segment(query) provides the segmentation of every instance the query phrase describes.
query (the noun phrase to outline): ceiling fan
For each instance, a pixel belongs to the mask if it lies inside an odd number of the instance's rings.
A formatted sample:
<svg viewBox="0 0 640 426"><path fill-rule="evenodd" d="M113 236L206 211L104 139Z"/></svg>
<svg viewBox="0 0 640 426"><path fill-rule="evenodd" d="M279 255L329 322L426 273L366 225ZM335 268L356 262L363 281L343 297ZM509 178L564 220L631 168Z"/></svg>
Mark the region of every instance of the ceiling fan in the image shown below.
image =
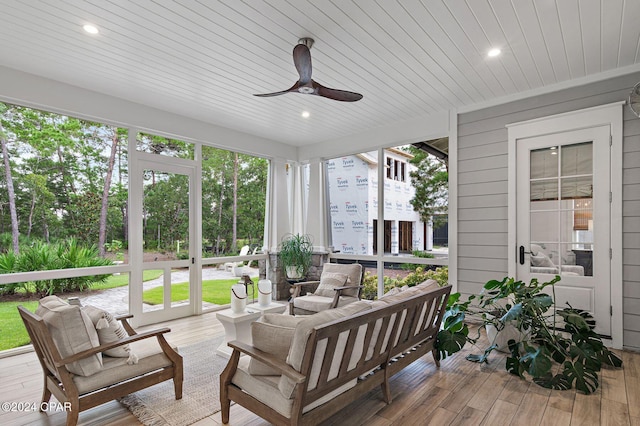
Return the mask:
<svg viewBox="0 0 640 426"><path fill-rule="evenodd" d="M631 92L628 99L628 103L630 108L636 116L640 117L640 81L634 87Z"/></svg>
<svg viewBox="0 0 640 426"><path fill-rule="evenodd" d="M272 93L262 94L256 94L253 96L266 97L275 96L293 92L320 96L339 101L348 102L354 102L363 98L363 95L358 93L330 88L324 86L311 79L312 69L310 50L315 40L309 38L301 38L293 50L293 56L294 64L300 77L298 81L290 88L286 90Z"/></svg>

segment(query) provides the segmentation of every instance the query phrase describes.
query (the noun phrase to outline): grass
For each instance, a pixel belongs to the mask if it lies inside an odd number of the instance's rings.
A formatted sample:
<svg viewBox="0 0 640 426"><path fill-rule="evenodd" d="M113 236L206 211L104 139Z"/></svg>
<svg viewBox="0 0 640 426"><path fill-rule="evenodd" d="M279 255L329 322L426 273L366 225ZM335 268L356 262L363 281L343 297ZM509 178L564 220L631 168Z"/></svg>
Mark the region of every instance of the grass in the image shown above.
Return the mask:
<svg viewBox="0 0 640 426"><path fill-rule="evenodd" d="M231 286L237 283L238 279L229 279L227 280L209 280L203 281L202 285L203 301L219 305L230 304L230 294ZM171 289L171 302L177 302L189 299L189 282L172 284ZM143 292L143 301L148 304L155 305L163 303L163 287L156 287ZM259 278L251 278L256 284ZM256 294L257 292L257 283L256 285Z"/></svg>
<svg viewBox="0 0 640 426"><path fill-rule="evenodd" d="M30 343L30 339L17 309L17 305L23 305L29 310L33 312L37 309L38 303L37 299L32 301L10 302L0 302L0 351L25 345ZM91 286L91 290L102 290L125 286L129 284L129 274L124 274L111 276L103 283L96 284ZM162 276L164 270L145 270L143 273L143 281L148 281Z"/></svg>
<svg viewBox="0 0 640 426"><path fill-rule="evenodd" d="M30 311L35 311L38 305L38 301L25 301L21 302L6 302L0 303L0 334L2 337L0 340L0 350L5 350L25 345L30 343L29 337L17 309L17 305L22 305Z"/></svg>
<svg viewBox="0 0 640 426"><path fill-rule="evenodd" d="M122 273L124 274L110 276L104 283L96 283L91 286L91 290L102 290L120 287L125 286L129 284L129 273ZM143 282L155 279L163 275L163 270L143 270Z"/></svg>

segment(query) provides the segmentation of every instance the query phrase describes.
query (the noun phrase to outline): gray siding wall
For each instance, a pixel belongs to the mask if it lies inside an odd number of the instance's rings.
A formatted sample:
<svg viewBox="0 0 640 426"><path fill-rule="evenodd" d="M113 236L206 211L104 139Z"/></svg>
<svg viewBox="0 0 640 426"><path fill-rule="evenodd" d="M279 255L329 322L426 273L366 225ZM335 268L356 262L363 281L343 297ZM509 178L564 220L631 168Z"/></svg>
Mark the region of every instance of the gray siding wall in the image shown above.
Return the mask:
<svg viewBox="0 0 640 426"><path fill-rule="evenodd" d="M507 262L508 250L516 250L507 246L507 166L508 138L506 125L512 123L610 103L627 99L629 91L640 79L640 72L629 75L459 115L458 122L458 287L461 293L478 293L487 280L500 279L507 275ZM640 349L640 120L625 105L623 127L623 263L624 346L631 349Z"/></svg>

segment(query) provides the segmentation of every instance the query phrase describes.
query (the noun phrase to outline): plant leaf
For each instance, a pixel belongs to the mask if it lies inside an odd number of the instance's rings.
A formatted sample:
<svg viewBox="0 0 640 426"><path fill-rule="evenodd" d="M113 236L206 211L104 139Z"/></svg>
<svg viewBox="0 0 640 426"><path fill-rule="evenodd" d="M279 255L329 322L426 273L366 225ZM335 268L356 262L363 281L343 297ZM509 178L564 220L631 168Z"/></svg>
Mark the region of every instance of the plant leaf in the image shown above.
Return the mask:
<svg viewBox="0 0 640 426"><path fill-rule="evenodd" d="M462 330L454 333L449 330L440 330L437 335L436 344L438 360L444 359L448 356L460 351L464 346L467 340L468 330L466 324Z"/></svg>
<svg viewBox="0 0 640 426"><path fill-rule="evenodd" d="M610 366L618 368L622 366L622 360L614 353L609 350L605 347L600 351L595 354L601 362Z"/></svg>
<svg viewBox="0 0 640 426"><path fill-rule="evenodd" d="M504 323L515 319L519 317L522 313L522 304L518 303L511 307L508 312L501 317L499 321Z"/></svg>
<svg viewBox="0 0 640 426"><path fill-rule="evenodd" d="M506 362L506 370L511 374L516 375L524 379L524 372L526 369L524 365L520 362L519 358L515 357L507 357Z"/></svg>
<svg viewBox="0 0 640 426"><path fill-rule="evenodd" d="M555 375L549 374L541 377L533 378L534 383L538 384L538 385L549 389L560 390L567 390L572 388L571 383L565 375L560 373Z"/></svg>
<svg viewBox="0 0 640 426"><path fill-rule="evenodd" d="M581 363L577 362L573 363L567 360L564 365L563 375L567 378L570 384L575 384L576 389L586 394L591 394L597 389L599 385L597 373L590 369L585 368Z"/></svg>
<svg viewBox="0 0 640 426"><path fill-rule="evenodd" d="M473 362L485 363L487 360L488 356L493 350L498 348L498 346L494 344L490 346L486 349L482 355L473 354L467 355L466 359Z"/></svg>
<svg viewBox="0 0 640 426"><path fill-rule="evenodd" d="M542 377L550 373L552 366L552 361L544 347L540 347L536 348L531 346L525 345L527 353L521 357L521 361L527 366L528 373L533 377Z"/></svg>

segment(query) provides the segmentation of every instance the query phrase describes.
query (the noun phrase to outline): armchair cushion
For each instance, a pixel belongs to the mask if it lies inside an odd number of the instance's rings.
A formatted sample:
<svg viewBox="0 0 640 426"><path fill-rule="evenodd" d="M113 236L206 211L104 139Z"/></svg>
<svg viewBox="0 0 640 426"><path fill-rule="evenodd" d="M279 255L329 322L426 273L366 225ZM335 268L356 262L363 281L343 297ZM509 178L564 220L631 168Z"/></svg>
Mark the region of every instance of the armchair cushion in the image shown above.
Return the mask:
<svg viewBox="0 0 640 426"><path fill-rule="evenodd" d="M106 344L114 342L128 336L128 334L119 322L108 312L91 305L82 306L82 310L87 313L95 327L97 332L100 344ZM103 354L113 357L127 358L128 364L136 364L138 360L137 356L132 352L129 345L125 345L104 351Z"/></svg>
<svg viewBox="0 0 640 426"><path fill-rule="evenodd" d="M349 278L347 282L351 286L357 286L361 285L362 273L362 265L357 263L349 264L325 263L323 267L323 273L330 272L340 273L347 274ZM342 295L357 297L360 291L357 287L352 290L345 290ZM333 293L332 295L329 297L333 297Z"/></svg>
<svg viewBox="0 0 640 426"><path fill-rule="evenodd" d="M531 254L531 266L538 267L555 267L555 266L549 257L544 253L540 251L537 255Z"/></svg>
<svg viewBox="0 0 640 426"><path fill-rule="evenodd" d="M280 360L285 361L293 338L296 322L292 322L292 326L281 325L282 321L275 319L273 315L265 315L258 321L251 323L251 329L253 346L262 351L275 356ZM248 373L255 376L264 375L280 375L279 371L263 363L252 358L248 366ZM299 321L302 320L300 318L290 317ZM283 317L282 314L277 316Z"/></svg>
<svg viewBox="0 0 640 426"><path fill-rule="evenodd" d="M100 346L99 338L92 322L88 315L77 305L71 305L56 296L49 296L40 299L36 314L43 319L60 354L64 358L85 350ZM66 365L69 371L80 376L90 376L101 370L103 366L101 354L97 354Z"/></svg>
<svg viewBox="0 0 640 426"><path fill-rule="evenodd" d="M349 280L349 276L343 273L323 271L320 278L320 282L317 288L314 293L317 297L318 296L333 298L335 294L335 288L345 286Z"/></svg>
<svg viewBox="0 0 640 426"><path fill-rule="evenodd" d="M298 309L300 309L314 313L323 311L331 308L331 305L333 301L333 296L329 297L319 296L312 294L299 297L294 299L294 306ZM356 297L344 296L340 296L337 307L341 307L353 302L360 300Z"/></svg>
<svg viewBox="0 0 640 426"><path fill-rule="evenodd" d="M103 368L97 373L89 377L73 376L73 380L77 387L80 394L100 389L131 378L170 366L172 362L163 352L155 338L151 338L140 341L134 342L130 345L139 357L140 361L134 365L128 364L126 358L107 357L103 357Z"/></svg>

